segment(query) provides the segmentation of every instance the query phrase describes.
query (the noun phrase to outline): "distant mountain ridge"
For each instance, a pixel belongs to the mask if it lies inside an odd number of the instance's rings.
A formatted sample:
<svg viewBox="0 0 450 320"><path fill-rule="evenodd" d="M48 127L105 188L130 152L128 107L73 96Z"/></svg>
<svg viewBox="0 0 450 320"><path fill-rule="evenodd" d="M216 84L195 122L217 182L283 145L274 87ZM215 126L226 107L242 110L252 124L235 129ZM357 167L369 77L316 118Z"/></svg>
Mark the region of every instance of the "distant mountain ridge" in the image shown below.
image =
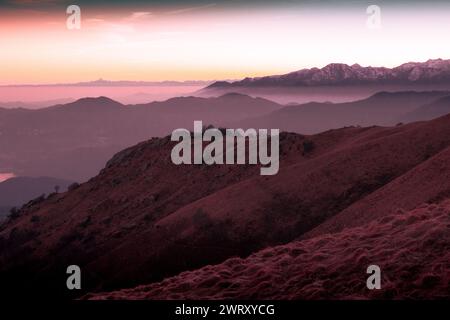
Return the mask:
<svg viewBox="0 0 450 320"><path fill-rule="evenodd" d="M90 98L83 98L71 103L58 105L38 110L16 109L0 109L0 165L19 176L51 176L81 182L95 175L113 154L132 145L150 138L164 136L178 128L192 128L193 120L202 120L205 125L211 124L217 127L242 128L276 128L285 131L309 134L347 126L395 125L400 122L404 123L433 118L450 112L450 102L445 97L450 96L450 91L431 91L419 92L408 91L404 92L380 92L363 100L345 103L310 103L285 106L262 98L254 98L240 93L229 93L213 98L189 97L172 98L164 101L133 105L125 105L106 97ZM436 103L431 109L428 105Z"/></svg>
<svg viewBox="0 0 450 320"><path fill-rule="evenodd" d="M25 86L29 87L62 86L113 86L111 87L119 86L117 87L126 86L188 86L207 85L214 81L193 80L181 81L138 81L124 80L116 81L112 80L98 79L99 80L70 83L61 83L39 84L24 84L4 85L0 86L1 87L20 87Z"/></svg>
<svg viewBox="0 0 450 320"><path fill-rule="evenodd" d="M450 113L450 96L446 96L429 104L422 106L411 112L407 114L402 118L402 122L408 122L428 120Z"/></svg>
<svg viewBox="0 0 450 320"><path fill-rule="evenodd" d="M343 103L323 103L313 102L304 104L290 105L261 116L247 119L238 124L245 128L278 128L285 131L307 134L313 134L333 128L338 128L348 126L369 126L374 125L391 126L401 123L407 123L415 121L428 120L450 113L450 91L432 91L424 92L406 91L404 92L380 92L366 99Z"/></svg>
<svg viewBox="0 0 450 320"><path fill-rule="evenodd" d="M216 126L245 119L251 116L259 116L274 111L282 106L271 101L237 94L229 94L216 98L181 97L159 102L135 105L124 105L107 97L83 98L71 103L57 105L36 110L20 109L0 109L0 166L20 176L48 176L68 179L81 182L96 174L113 154L129 146L156 136L164 136L179 128L191 128L194 120L202 120L205 125L211 124Z"/></svg>
<svg viewBox="0 0 450 320"><path fill-rule="evenodd" d="M423 84L450 83L450 60L436 59L431 59L425 62L409 62L393 68L379 67L363 67L358 64L349 65L341 63L332 63L322 68L316 68L304 69L286 74L251 78L246 78L240 81L230 82L225 81L215 82L205 89L213 89L239 87L274 87L311 86L346 85L379 84Z"/></svg>
<svg viewBox="0 0 450 320"><path fill-rule="evenodd" d="M284 131L308 134L349 126L393 125L434 118L450 112L450 91L426 91L422 92L407 91L403 92L380 92L362 100L345 103L310 103L285 106L262 98L256 98L238 93L227 93L218 97L205 98L192 96L172 98L164 101L133 105L125 105L106 97L83 98L71 103L58 105L37 110L19 109L0 109L0 166L20 176L50 176L82 182L98 173L108 159L117 152L139 142L154 137L163 137L178 128L192 128L193 120L202 120L205 125L234 128L277 128Z"/></svg>

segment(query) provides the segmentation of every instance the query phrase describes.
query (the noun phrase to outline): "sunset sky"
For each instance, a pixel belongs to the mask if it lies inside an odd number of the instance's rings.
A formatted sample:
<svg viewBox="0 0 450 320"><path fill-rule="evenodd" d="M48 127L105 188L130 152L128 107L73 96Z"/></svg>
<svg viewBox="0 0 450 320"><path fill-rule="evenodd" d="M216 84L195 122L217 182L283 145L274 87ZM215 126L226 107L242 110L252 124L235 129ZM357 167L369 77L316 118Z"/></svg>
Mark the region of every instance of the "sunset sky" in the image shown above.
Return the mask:
<svg viewBox="0 0 450 320"><path fill-rule="evenodd" d="M422 5L415 1L344 1L337 5L330 1L252 1L127 1L82 1L43 1L18 0L14 1L0 1L0 84L79 82L98 79L159 81L164 80L202 80L231 79L289 72L307 67L321 67L332 62L391 67L409 61L425 61L431 58L450 58L450 4L445 1L431 1ZM81 9L81 30L68 30L66 26L68 4L78 4ZM381 7L381 29L371 29L366 26L368 5L375 3Z"/></svg>

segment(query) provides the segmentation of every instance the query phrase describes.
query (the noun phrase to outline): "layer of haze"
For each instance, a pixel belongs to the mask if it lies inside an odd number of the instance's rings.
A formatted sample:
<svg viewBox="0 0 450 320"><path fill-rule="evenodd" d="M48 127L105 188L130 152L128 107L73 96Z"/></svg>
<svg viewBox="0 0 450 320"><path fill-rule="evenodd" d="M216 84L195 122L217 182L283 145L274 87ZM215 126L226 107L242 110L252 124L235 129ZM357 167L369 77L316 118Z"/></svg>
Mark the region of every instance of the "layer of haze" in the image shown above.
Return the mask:
<svg viewBox="0 0 450 320"><path fill-rule="evenodd" d="M193 95L197 91L205 87L193 85L161 86L64 86L0 86L0 107L11 108L22 106L14 104L13 102L22 102L27 109L36 109L60 103L70 102L85 97L91 97L106 96L125 104L132 104L145 103L157 100L165 100L173 97ZM9 105L4 103L9 102Z"/></svg>

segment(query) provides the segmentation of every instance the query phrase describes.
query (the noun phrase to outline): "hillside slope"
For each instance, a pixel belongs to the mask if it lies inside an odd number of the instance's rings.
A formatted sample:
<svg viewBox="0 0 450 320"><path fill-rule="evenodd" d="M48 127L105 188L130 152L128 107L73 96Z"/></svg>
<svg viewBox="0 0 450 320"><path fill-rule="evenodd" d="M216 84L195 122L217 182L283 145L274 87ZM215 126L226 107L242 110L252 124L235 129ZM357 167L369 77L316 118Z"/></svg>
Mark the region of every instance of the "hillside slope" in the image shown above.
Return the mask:
<svg viewBox="0 0 450 320"><path fill-rule="evenodd" d="M164 246L166 233L156 226L157 222L180 208L228 186L231 186L252 176L259 175L259 168L255 166L174 166L170 159L170 152L174 143L167 137L162 139L153 139L118 153L98 176L68 193L55 195L41 203L36 203L22 210L20 217L0 227L0 274L5 287L11 279L11 286L20 291L16 277L25 278L37 274L47 283L44 287L53 293L65 289L52 287L59 278L51 278L62 266L74 261L85 267L85 274L99 275L88 288L103 287L111 282L116 287L134 281L139 281L139 277L151 279L156 277L161 278L167 273L174 273L187 265L181 258L174 260L178 265L160 265L151 273L144 264L161 251L171 255L170 248L159 248L153 237L158 237ZM302 156L303 142L308 141L306 137L292 134L283 134L281 143L282 163L295 163L309 160L335 147L336 142L353 139L355 131L365 132L360 129L348 129L335 132L317 138L315 151ZM189 222L202 232L209 223L201 211ZM197 264L207 261L220 261L218 255L200 259ZM18 265L27 266L23 273L15 275ZM237 251L230 246L230 250L219 253L228 256ZM142 247L134 245L143 240ZM118 274L115 268L124 268ZM147 253L147 245L153 246ZM243 248L250 253L252 248ZM128 258L116 260L120 256ZM205 235L210 238L212 232ZM112 266L110 259L115 260ZM35 283L30 290L36 287ZM102 276L100 270L105 272Z"/></svg>
<svg viewBox="0 0 450 320"><path fill-rule="evenodd" d="M374 219L403 210L410 210L423 203L435 203L450 198L450 147L446 149L422 163L405 174L401 176L357 202L351 205L338 214L324 222L324 223L303 235L302 238L308 238L327 233L337 232L349 227L360 226Z"/></svg>
<svg viewBox="0 0 450 320"><path fill-rule="evenodd" d="M173 145L169 138L153 139L122 151L111 160L98 176L67 193L55 195L44 201L24 208L19 217L0 227L0 278L5 288L16 289L31 294L40 286L49 291L40 295L63 295L67 293L61 281L66 266L75 262L82 267L87 278L85 290L93 291L117 289L160 280L186 270L196 269L208 264L219 263L232 256L245 256L263 248L292 241L444 150L450 146L450 115L432 121L389 128L347 128L310 136L283 133L280 138L281 171L275 176L260 176L257 166L232 165L216 166L174 166L170 159L170 151Z"/></svg>
<svg viewBox="0 0 450 320"><path fill-rule="evenodd" d="M410 299L448 299L450 290L450 200L440 205L425 205L415 210L389 215L358 228L348 229L339 233L321 236L308 240L292 242L286 245L268 248L250 256L246 259L232 258L219 265L206 266L198 270L182 273L161 282L113 292L87 295L83 299L190 299L194 300L207 299ZM381 268L381 289L371 291L366 288L366 268L373 263Z"/></svg>

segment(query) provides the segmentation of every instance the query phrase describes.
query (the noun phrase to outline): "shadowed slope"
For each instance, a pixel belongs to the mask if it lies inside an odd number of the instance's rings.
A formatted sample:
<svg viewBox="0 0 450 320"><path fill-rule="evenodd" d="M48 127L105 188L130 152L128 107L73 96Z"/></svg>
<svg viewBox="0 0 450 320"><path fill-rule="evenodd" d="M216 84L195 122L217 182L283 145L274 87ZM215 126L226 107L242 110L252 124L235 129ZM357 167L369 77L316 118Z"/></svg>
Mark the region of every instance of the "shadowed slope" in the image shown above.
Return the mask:
<svg viewBox="0 0 450 320"><path fill-rule="evenodd" d="M450 201L439 205L425 205L415 210L390 215L358 228L348 229L340 233L320 236L313 239L293 242L286 245L265 249L245 259L232 258L219 265L207 266L198 270L186 272L158 283L114 292L95 295L87 295L84 299L266 299L431 299L442 298L447 299L450 288ZM366 268L373 263L381 268L381 289L371 291L366 288Z"/></svg>
<svg viewBox="0 0 450 320"><path fill-rule="evenodd" d="M433 203L441 201L450 197L450 148L446 148L445 150L414 168L405 174L396 179L359 201L348 207L338 214L304 235L303 238L313 237L321 234L339 231L345 228L362 225L374 219L390 214L395 213L398 209L410 210L422 203Z"/></svg>

